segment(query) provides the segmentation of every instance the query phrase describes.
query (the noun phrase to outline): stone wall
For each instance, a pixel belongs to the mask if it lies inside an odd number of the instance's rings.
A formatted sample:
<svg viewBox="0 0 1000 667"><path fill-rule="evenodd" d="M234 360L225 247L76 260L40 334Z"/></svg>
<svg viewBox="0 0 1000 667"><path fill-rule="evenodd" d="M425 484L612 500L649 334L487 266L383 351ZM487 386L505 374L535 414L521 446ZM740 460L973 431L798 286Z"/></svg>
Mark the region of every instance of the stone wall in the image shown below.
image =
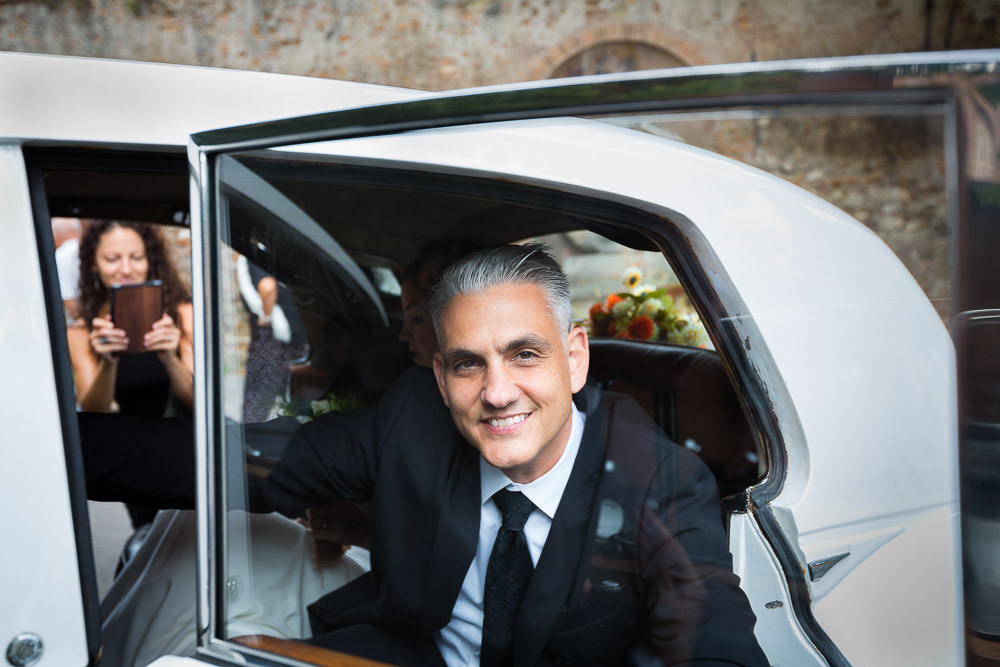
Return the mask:
<svg viewBox="0 0 1000 667"><path fill-rule="evenodd" d="M549 77L567 60L592 46L615 41L633 42L654 47L680 63L690 65L776 59L997 46L1000 42L1000 5L994 0L839 0L550 0L7 0L0 4L0 50L75 55L214 66L320 76L436 90Z"/></svg>
<svg viewBox="0 0 1000 667"><path fill-rule="evenodd" d="M1000 0L544 0L7 0L0 3L0 50L128 59L248 69L328 77L435 90L571 75L743 61L1000 46ZM758 166L811 190L857 217L880 235L907 265L947 321L950 315L950 253L943 182L942 129L931 119L859 118L671 124L686 141Z"/></svg>

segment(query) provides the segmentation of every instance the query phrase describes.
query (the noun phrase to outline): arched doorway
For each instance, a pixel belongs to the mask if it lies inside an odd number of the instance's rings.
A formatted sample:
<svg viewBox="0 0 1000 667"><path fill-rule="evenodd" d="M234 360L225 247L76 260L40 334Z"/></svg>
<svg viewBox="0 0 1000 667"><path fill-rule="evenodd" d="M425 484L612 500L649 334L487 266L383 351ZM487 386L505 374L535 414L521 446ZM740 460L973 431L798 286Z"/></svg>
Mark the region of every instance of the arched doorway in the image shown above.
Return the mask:
<svg viewBox="0 0 1000 667"><path fill-rule="evenodd" d="M654 45L642 42L626 40L617 40L595 44L574 54L564 61L551 73L550 78L557 78L666 68L683 66L685 63L670 53Z"/></svg>

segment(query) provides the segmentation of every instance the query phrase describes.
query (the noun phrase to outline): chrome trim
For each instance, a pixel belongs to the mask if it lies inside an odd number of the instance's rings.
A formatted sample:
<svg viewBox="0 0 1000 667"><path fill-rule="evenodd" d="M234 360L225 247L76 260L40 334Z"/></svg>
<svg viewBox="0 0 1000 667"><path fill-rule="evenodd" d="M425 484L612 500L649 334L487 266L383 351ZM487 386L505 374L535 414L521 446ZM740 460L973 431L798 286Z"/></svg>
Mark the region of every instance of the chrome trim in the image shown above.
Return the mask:
<svg viewBox="0 0 1000 667"><path fill-rule="evenodd" d="M428 98L344 110L202 132L192 135L193 144L208 152L272 147L280 145L394 133L448 126L517 120L563 115L586 115L743 106L755 104L824 103L852 98L867 102L891 92L896 100L901 94L914 99L940 98L941 76L960 71L965 76L997 73L1000 50L986 50L744 63L595 76L464 90Z"/></svg>
<svg viewBox="0 0 1000 667"><path fill-rule="evenodd" d="M850 552L815 561L808 564L808 568L811 581L817 581L821 579L838 563L850 555Z"/></svg>
<svg viewBox="0 0 1000 667"><path fill-rule="evenodd" d="M215 574L211 545L215 527L213 498L214 484L210 474L214 464L211 433L213 417L210 400L213 362L207 320L211 302L207 286L211 272L207 262L205 248L211 236L206 227L206 212L210 211L212 187L207 155L191 149L189 153L191 192L191 212L192 292L195 340L207 342L194 348L194 440L195 444L197 557L196 570L196 633L198 646L205 646L211 637L215 627L211 613Z"/></svg>

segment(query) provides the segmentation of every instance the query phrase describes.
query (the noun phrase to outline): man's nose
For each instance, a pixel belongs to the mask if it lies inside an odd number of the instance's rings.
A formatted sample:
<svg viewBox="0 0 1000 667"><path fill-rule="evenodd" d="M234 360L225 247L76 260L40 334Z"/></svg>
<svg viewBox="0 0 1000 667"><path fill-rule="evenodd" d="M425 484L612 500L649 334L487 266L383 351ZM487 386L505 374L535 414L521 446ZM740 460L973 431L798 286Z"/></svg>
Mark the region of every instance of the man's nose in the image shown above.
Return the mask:
<svg viewBox="0 0 1000 667"><path fill-rule="evenodd" d="M409 328L408 324L404 324L401 329L398 335L399 340L403 342L409 342L412 337Z"/></svg>
<svg viewBox="0 0 1000 667"><path fill-rule="evenodd" d="M506 368L500 367L489 369L486 375L486 380L482 395L484 403L493 407L500 408L512 403L519 397L519 390Z"/></svg>

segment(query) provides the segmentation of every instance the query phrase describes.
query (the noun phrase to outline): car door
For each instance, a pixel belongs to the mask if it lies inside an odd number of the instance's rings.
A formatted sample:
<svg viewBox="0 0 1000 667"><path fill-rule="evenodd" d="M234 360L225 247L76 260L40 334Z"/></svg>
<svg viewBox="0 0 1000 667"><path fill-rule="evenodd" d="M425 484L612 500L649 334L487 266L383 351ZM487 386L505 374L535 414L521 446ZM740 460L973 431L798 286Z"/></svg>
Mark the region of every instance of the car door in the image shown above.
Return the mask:
<svg viewBox="0 0 1000 667"><path fill-rule="evenodd" d="M5 427L5 463L2 488L3 572L0 583L5 598L0 613L0 641L8 663L15 665L93 665L100 648L100 620L81 456L71 444L77 439L67 348L60 318L64 317L53 259L53 238L48 224L36 226L32 208L46 206L40 188L40 173L27 167L21 145L5 144L0 145L0 195L4 202L6 238L3 247L4 312L0 350L1 364L10 380L0 393Z"/></svg>
<svg viewBox="0 0 1000 667"><path fill-rule="evenodd" d="M238 347L235 320L226 313L230 253L281 247L279 272L307 299L316 298L320 281L304 279L287 258L309 247L307 265L331 251L340 267L364 264L367 282L353 269L326 270L344 304L313 312L331 326L350 303L378 303L378 278L410 244L467 229L491 239L513 240L555 231L587 231L626 247L663 253L722 363L756 443L760 475L724 501L734 565L757 618L756 636L773 664L871 663L946 664L963 660L959 485L959 444L982 431L959 426L955 358L948 327L959 313L996 307L997 289L975 286L992 247L986 227L996 208L996 51L749 64L547 82L458 93L440 98L304 117L193 135L191 144L196 322L205 345L196 372L199 395L214 397L197 417L201 499L199 624L202 651L218 658L248 651L229 628L241 612L239 573L253 547L229 529L246 502L227 500L224 462L233 442L226 432L226 351ZM796 188L764 170L796 178L796 143L822 133L820 158L832 160L845 136L892 137L899 126L923 139L916 150L951 243L933 251L944 255L945 295L917 282L922 256L897 238L889 245L856 219L807 190L810 183L827 182L862 198L855 215L863 214L866 190L848 175L805 170ZM262 223L251 212L234 219L234 201L259 208L277 190L301 219L317 220L323 244L263 238L288 222ZM683 144L700 142L725 152L727 140L751 142L740 163ZM881 174L897 183L901 201L914 196L887 150ZM239 170L265 182L237 195L228 179ZM377 336L376 320L365 315L366 328L344 336ZM992 386L995 375L975 376L978 386ZM846 209L851 197L827 193ZM407 210L413 217L409 232L400 221ZM831 132L823 122L847 123Z"/></svg>

